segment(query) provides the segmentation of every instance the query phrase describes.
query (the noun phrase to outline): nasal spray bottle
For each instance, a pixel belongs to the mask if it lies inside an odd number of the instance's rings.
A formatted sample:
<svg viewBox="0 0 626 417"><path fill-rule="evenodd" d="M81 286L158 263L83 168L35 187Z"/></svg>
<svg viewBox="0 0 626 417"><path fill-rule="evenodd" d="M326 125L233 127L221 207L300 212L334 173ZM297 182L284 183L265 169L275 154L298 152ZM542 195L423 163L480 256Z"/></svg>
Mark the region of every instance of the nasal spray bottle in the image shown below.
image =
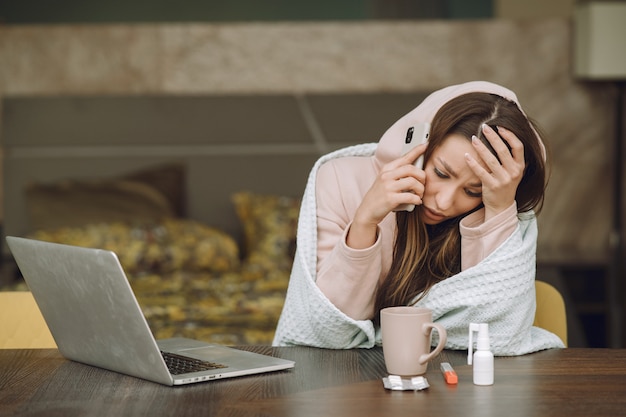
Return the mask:
<svg viewBox="0 0 626 417"><path fill-rule="evenodd" d="M468 364L473 366L473 383L476 385L492 385L494 382L494 358L493 354L490 350L489 332L487 323L471 323L469 329ZM472 352L473 346L473 336L474 332L479 332L476 341L476 349L474 353Z"/></svg>

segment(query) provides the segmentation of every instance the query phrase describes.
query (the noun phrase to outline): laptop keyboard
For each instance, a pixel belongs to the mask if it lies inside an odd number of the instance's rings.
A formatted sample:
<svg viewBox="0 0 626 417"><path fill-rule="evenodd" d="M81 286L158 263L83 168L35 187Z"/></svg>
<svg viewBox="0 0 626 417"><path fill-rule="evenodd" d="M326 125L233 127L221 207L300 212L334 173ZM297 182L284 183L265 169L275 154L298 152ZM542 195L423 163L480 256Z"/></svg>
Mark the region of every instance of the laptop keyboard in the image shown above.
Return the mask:
<svg viewBox="0 0 626 417"><path fill-rule="evenodd" d="M160 351L171 374L176 375L193 372L224 368L228 367L222 364L199 360L168 352Z"/></svg>

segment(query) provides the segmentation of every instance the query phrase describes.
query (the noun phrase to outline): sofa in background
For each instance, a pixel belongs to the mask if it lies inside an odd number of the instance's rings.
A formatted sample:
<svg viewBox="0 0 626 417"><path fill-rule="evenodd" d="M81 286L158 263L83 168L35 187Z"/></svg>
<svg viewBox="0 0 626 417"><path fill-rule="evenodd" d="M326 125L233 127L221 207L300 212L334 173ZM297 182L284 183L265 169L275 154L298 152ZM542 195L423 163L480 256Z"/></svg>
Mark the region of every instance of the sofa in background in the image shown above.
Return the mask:
<svg viewBox="0 0 626 417"><path fill-rule="evenodd" d="M270 344L283 305L294 253L299 203L298 198L240 191L232 193L232 204L243 231L242 239L196 220L183 217L184 166L166 165L116 178L31 184L26 191L30 220L36 229L26 236L41 240L111 250L117 254L147 320L157 338L184 336L226 345ZM27 290L23 280L18 279L2 290Z"/></svg>

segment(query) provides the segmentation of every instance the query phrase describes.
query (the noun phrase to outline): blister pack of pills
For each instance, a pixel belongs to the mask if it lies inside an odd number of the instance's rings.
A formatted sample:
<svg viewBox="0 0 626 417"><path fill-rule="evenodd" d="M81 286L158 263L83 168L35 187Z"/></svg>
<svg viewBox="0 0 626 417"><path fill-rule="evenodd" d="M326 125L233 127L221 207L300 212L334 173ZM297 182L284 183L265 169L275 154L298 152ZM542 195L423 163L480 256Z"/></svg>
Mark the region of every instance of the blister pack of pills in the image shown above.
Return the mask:
<svg viewBox="0 0 626 417"><path fill-rule="evenodd" d="M423 390L429 387L429 385L425 377L420 376L416 377L406 378L402 378L397 375L390 375L387 377L382 378L385 389L392 390L397 390L401 391L406 390L410 390L414 391Z"/></svg>

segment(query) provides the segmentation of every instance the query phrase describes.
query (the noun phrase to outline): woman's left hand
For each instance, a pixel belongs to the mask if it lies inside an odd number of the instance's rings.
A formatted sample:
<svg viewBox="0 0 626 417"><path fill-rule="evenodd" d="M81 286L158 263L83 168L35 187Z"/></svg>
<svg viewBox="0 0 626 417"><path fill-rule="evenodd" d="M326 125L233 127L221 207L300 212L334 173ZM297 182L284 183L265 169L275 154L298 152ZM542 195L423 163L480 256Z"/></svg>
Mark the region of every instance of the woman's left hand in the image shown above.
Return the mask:
<svg viewBox="0 0 626 417"><path fill-rule="evenodd" d="M487 125L483 125L483 133L496 152L498 157L494 156L486 146L477 138L472 138L472 144L485 165L484 167L468 154L465 155L468 165L480 179L482 183L482 198L485 209L485 221L491 218L508 208L515 201L516 191L523 176L525 167L524 154L524 147L521 141L512 132L499 126L497 132Z"/></svg>

